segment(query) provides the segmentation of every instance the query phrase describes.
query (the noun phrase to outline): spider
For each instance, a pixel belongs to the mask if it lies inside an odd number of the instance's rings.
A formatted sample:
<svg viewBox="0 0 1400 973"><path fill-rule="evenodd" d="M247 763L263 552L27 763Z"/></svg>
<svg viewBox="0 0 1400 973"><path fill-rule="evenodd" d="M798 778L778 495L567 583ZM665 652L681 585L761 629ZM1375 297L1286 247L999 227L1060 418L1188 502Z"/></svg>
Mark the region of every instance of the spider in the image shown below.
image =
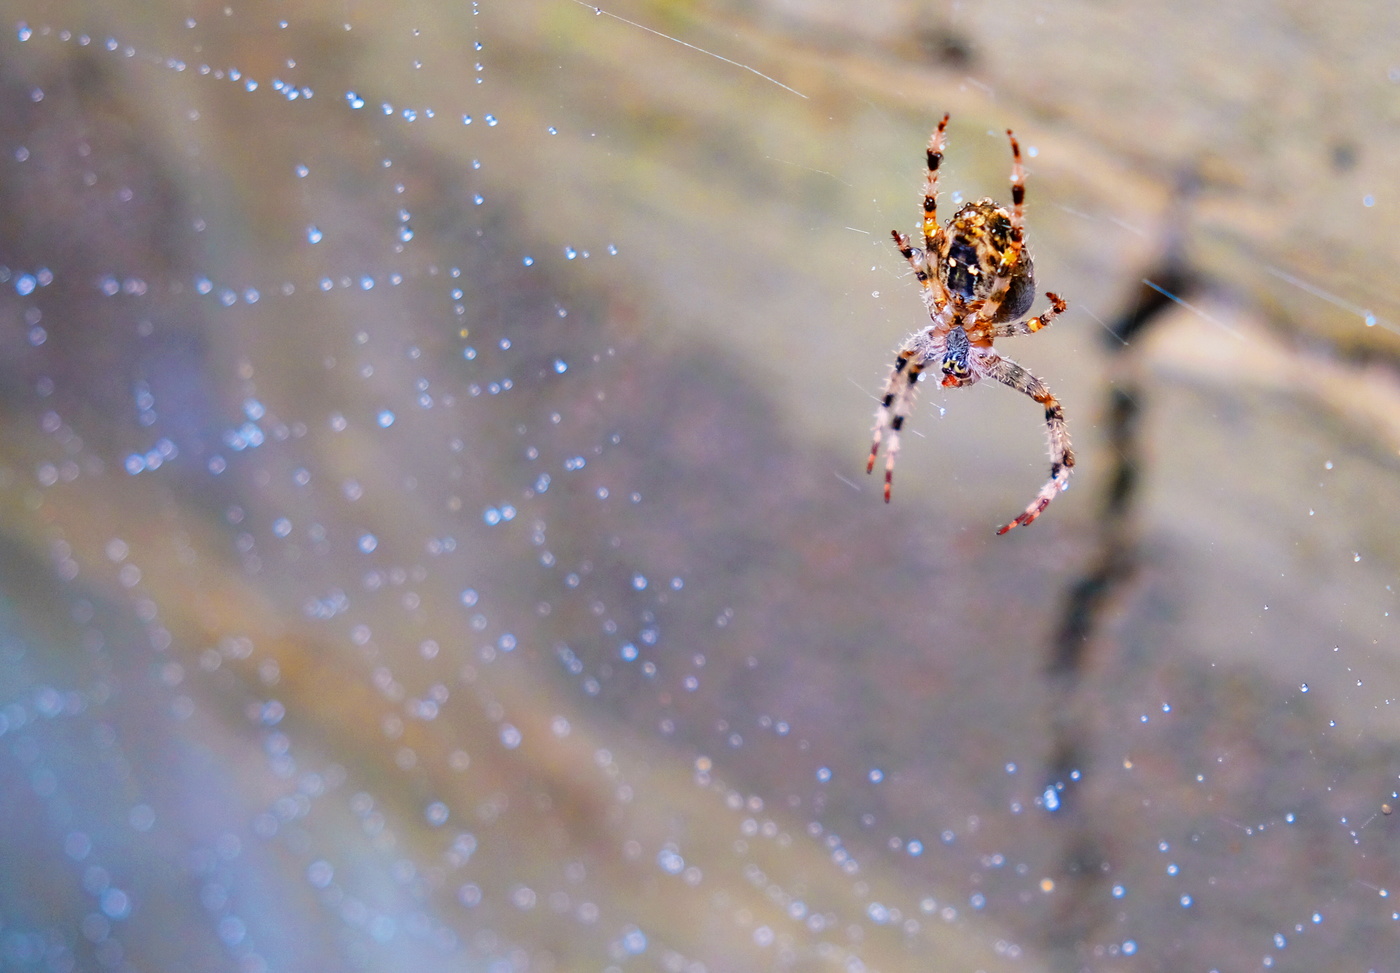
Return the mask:
<svg viewBox="0 0 1400 973"><path fill-rule="evenodd" d="M1066 310L1066 302L1054 293L1046 293L1052 307L1043 314L1023 321L1015 321L1030 308L1035 298L1033 261L1024 241L1024 174L1019 145L1011 129L1007 131L1013 158L1011 179L1012 211L986 197L963 205L944 227L939 225L936 209L938 175L949 117L946 113L931 135L927 149L927 171L923 201L923 249L912 246L908 236L894 229L893 240L919 282L932 324L908 337L896 355L877 413L867 472L873 471L882 440L886 442L884 501L890 501L893 468L899 449L899 433L913 404L920 375L932 363L942 371L941 385L946 388L967 387L989 377L1031 397L1044 407L1051 457L1050 478L1026 510L996 532L1000 535L1035 520L1067 483L1075 462L1062 406L1040 379L993 349L993 339L1037 332Z"/></svg>

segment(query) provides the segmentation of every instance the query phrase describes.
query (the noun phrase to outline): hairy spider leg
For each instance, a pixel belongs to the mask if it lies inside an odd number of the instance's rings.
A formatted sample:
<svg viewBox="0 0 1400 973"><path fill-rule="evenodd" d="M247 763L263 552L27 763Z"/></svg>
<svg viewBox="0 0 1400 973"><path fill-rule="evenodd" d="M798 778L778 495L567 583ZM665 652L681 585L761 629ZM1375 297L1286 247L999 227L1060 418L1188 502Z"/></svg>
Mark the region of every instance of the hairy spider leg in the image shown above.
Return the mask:
<svg viewBox="0 0 1400 973"><path fill-rule="evenodd" d="M900 446L900 431L916 397L917 385L924 366L922 362L914 359L917 353L912 347L899 351L887 383L885 394L877 411L872 445L867 465L867 474L872 472L887 428L886 460L884 494L886 503L890 502L893 469Z"/></svg>
<svg viewBox="0 0 1400 973"><path fill-rule="evenodd" d="M1066 488L1075 460L1062 406L1041 380L1013 361L999 356L993 362L988 355L982 362L983 370L987 376L1029 396L1044 407L1051 461L1050 478L1024 512L998 530L997 535L1004 534L1014 528L1033 522L1057 495Z"/></svg>
<svg viewBox="0 0 1400 973"><path fill-rule="evenodd" d="M1013 241L1019 246L1023 240L1025 220L1024 211L1025 187L1025 176L1019 144L1010 128L1007 132L1013 156L1013 164L1011 178L1011 188L1013 208L1012 215Z"/></svg>
<svg viewBox="0 0 1400 973"><path fill-rule="evenodd" d="M936 240L940 231L937 215L937 187L945 140L945 131L950 116L946 113L930 136L926 152L926 178L923 201L923 214L922 231L926 253L936 253Z"/></svg>
<svg viewBox="0 0 1400 973"><path fill-rule="evenodd" d="M933 299L932 284L924 262L924 253L912 247L908 236L897 230L892 230L891 234L898 250L909 263L921 286L925 303L932 312L934 306Z"/></svg>
<svg viewBox="0 0 1400 973"><path fill-rule="evenodd" d="M890 429L886 452L884 487L884 500L888 505L891 496L893 471L900 448L900 433L904 422L915 400L919 378L924 366L919 361L913 361L907 369L908 379L904 386L904 394L898 397L890 422Z"/></svg>
<svg viewBox="0 0 1400 973"><path fill-rule="evenodd" d="M897 356L895 363L887 380L885 393L877 410L872 443L867 465L867 474L872 473L885 430L889 424L892 406L898 394L899 379L912 356L912 350L901 350Z"/></svg>
<svg viewBox="0 0 1400 973"><path fill-rule="evenodd" d="M972 336L975 340L1009 337L1035 333L1048 325L1067 309L1067 303L1053 292L1047 292L1046 296L1051 302L1052 307L1040 315L1020 322L997 324L988 324L984 327L979 327L976 334Z"/></svg>

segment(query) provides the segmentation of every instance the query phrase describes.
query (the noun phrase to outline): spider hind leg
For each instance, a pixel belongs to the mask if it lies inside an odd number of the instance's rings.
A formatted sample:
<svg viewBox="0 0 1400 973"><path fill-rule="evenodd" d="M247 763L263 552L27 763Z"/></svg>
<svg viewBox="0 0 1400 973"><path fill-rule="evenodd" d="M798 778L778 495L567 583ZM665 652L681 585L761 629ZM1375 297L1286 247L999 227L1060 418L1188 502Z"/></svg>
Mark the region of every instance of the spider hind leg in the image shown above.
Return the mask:
<svg viewBox="0 0 1400 973"><path fill-rule="evenodd" d="M906 348L899 352L887 382L885 393L877 410L872 445L867 464L867 473L873 472L881 444L885 443L886 462L885 467L884 498L886 503L890 503L893 470L900 447L899 433L915 399L919 379L924 366L916 358L916 349Z"/></svg>
<svg viewBox="0 0 1400 973"><path fill-rule="evenodd" d="M999 358L994 362L988 362L985 366L988 376L1030 397L1044 407L1051 461L1050 478L1023 512L996 532L1001 536L1016 527L1030 524L1040 515L1054 498L1066 488L1075 463L1075 459L1062 407L1043 382L1021 366L1008 359Z"/></svg>

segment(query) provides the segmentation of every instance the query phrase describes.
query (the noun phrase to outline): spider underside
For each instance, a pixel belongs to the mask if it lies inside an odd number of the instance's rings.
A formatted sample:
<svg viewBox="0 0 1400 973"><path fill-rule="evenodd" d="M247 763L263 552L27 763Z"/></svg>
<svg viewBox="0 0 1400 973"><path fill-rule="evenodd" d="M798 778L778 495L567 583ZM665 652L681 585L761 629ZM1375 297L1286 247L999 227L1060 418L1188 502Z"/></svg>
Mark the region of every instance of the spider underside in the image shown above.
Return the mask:
<svg viewBox="0 0 1400 973"><path fill-rule="evenodd" d="M1051 307L1040 315L1018 322L1035 299L1033 262L1024 240L1024 174L1018 142L1008 129L1013 158L1011 211L987 198L964 204L945 226L939 226L936 209L938 172L942 159L948 117L946 113L930 137L927 150L927 173L923 199L922 248L914 247L905 234L892 230L895 245L914 270L930 317L931 325L909 336L897 353L877 413L867 472L872 472L883 441L886 454L884 496L889 503L900 430L914 402L921 373L932 364L942 372L941 385L947 388L967 387L989 377L1027 395L1043 406L1050 449L1050 478L1022 514L998 530L998 535L1035 520L1067 483L1075 462L1062 406L1041 380L992 348L995 338L1036 333L1067 309L1066 301L1047 291Z"/></svg>

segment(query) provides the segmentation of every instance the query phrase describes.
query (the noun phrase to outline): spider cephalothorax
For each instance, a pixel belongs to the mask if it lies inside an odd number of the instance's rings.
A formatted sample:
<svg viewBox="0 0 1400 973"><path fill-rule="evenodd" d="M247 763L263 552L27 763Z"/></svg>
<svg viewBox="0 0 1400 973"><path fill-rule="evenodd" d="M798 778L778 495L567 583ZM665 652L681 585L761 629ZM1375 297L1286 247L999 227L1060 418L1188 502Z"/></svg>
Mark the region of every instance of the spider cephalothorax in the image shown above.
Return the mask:
<svg viewBox="0 0 1400 973"><path fill-rule="evenodd" d="M1061 406L1041 380L992 349L994 338L1038 332L1066 309L1066 303L1053 293L1046 293L1052 307L1040 316L1017 322L1034 302L1034 268L1024 240L1024 176L1018 142L1008 129L1013 158L1011 211L987 197L964 205L944 227L937 224L937 182L948 118L946 114L931 136L927 151L927 172L923 203L923 248L914 248L905 234L892 230L894 241L919 280L932 325L910 336L898 352L879 408L867 470L872 472L882 441L886 439L885 501L889 502L900 431L914 399L917 382L925 368L934 364L941 370L943 387L962 387L990 377L1028 395L1044 407L1051 452L1051 477L1030 506L998 533L1032 522L1067 484L1075 460Z"/></svg>

